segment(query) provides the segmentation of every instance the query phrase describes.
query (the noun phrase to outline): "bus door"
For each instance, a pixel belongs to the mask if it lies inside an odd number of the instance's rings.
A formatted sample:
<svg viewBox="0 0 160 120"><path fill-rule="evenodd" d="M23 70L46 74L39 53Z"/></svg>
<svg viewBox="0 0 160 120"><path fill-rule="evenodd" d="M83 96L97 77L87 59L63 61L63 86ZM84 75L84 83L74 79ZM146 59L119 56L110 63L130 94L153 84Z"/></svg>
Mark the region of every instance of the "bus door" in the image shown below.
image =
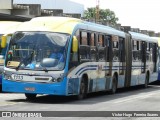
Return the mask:
<svg viewBox="0 0 160 120"><path fill-rule="evenodd" d="M157 60L158 56L157 58L158 54L158 50L157 49L158 45L155 43L154 42L152 46L153 46L152 54L153 66L153 72L157 72Z"/></svg>
<svg viewBox="0 0 160 120"><path fill-rule="evenodd" d="M120 60L119 65L120 69L119 67L119 73L120 75L124 75L125 67L125 42L124 38L119 38L119 62Z"/></svg>
<svg viewBox="0 0 160 120"><path fill-rule="evenodd" d="M105 75L107 79L106 80L106 89L109 89L110 86L110 82L112 82L108 79L112 76L112 60L113 56L112 45L112 36L108 35L106 35L105 38L105 43L104 41L106 48L105 49L106 53L105 51L106 57L105 62L106 60L105 65Z"/></svg>
<svg viewBox="0 0 160 120"><path fill-rule="evenodd" d="M142 41L141 44L141 58L142 56L141 61L141 73L145 73L146 71L146 49L147 45L146 42Z"/></svg>

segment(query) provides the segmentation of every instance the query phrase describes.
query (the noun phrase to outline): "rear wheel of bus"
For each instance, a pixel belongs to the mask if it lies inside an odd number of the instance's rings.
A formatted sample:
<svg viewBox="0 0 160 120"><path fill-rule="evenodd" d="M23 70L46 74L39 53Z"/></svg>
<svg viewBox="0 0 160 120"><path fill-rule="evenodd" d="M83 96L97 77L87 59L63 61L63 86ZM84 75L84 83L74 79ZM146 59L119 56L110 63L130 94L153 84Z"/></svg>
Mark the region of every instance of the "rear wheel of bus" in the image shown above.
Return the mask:
<svg viewBox="0 0 160 120"><path fill-rule="evenodd" d="M29 100L35 100L36 99L36 95L38 94L35 94L25 93L25 95L28 101Z"/></svg>
<svg viewBox="0 0 160 120"><path fill-rule="evenodd" d="M115 94L117 89L117 80L116 76L113 76L112 81L112 87L110 92L111 94Z"/></svg>
<svg viewBox="0 0 160 120"><path fill-rule="evenodd" d="M147 88L149 83L149 72L147 72L145 80L144 88Z"/></svg>

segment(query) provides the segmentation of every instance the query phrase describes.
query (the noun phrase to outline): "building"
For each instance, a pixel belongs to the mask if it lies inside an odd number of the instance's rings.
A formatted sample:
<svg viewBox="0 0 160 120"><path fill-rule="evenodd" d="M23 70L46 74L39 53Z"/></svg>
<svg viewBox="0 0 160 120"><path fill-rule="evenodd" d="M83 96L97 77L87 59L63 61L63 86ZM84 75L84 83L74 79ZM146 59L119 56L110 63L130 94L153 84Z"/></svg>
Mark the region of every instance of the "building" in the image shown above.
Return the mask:
<svg viewBox="0 0 160 120"><path fill-rule="evenodd" d="M28 20L34 17L39 16L68 16L72 17L81 18L83 15L84 9L84 5L68 0L1 0L0 9L0 20L16 20L23 21ZM19 18L23 18L22 20Z"/></svg>

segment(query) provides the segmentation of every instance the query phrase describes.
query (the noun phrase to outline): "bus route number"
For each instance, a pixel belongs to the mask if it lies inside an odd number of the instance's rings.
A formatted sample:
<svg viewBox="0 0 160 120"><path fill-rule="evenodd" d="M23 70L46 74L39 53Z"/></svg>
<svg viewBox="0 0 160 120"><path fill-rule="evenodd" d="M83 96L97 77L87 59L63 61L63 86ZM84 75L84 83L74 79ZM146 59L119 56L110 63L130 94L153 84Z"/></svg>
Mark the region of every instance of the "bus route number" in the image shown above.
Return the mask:
<svg viewBox="0 0 160 120"><path fill-rule="evenodd" d="M13 79L16 80L23 80L23 76L21 75L13 75Z"/></svg>

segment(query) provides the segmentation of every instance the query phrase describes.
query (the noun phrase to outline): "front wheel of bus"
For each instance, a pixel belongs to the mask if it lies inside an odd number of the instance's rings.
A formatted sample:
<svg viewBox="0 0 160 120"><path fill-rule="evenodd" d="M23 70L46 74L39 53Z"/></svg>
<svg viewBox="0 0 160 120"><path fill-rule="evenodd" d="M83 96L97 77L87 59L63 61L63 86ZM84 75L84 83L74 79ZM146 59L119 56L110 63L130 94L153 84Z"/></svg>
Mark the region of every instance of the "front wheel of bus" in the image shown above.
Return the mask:
<svg viewBox="0 0 160 120"><path fill-rule="evenodd" d="M86 90L86 85L84 79L84 77L81 81L80 88L79 96L78 94L76 98L79 100L81 100L85 98L87 93Z"/></svg>
<svg viewBox="0 0 160 120"><path fill-rule="evenodd" d="M29 100L35 100L36 99L36 95L38 94L35 94L25 93L25 95L28 101Z"/></svg>

